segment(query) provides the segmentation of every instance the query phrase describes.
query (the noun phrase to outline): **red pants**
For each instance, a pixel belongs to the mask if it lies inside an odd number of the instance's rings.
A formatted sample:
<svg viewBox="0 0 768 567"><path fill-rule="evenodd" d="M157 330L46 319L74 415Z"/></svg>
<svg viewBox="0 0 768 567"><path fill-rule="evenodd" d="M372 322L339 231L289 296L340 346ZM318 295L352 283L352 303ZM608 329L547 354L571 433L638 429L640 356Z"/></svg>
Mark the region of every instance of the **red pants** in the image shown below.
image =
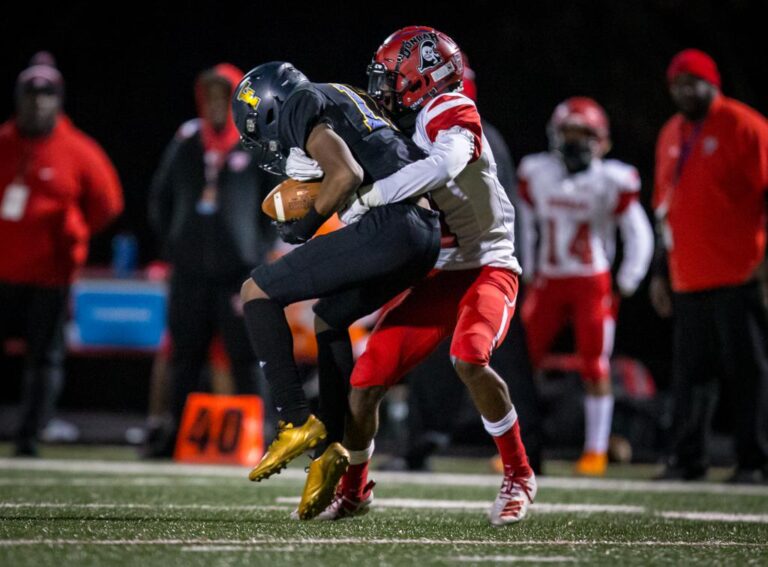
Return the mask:
<svg viewBox="0 0 768 567"><path fill-rule="evenodd" d="M567 323L571 322L574 330L577 354L579 358L582 377L587 380L605 380L609 374L609 357L612 351L615 325L610 273L604 273L593 276L557 278L539 278L528 293L522 311L523 322L525 327L530 357L534 366L539 366L556 336Z"/></svg>
<svg viewBox="0 0 768 567"><path fill-rule="evenodd" d="M480 365L488 365L493 349L503 341L514 313L518 284L517 274L505 268L484 267L472 270L450 271L434 271L417 285L394 300L384 308L383 314L368 341L365 351L355 365L351 379L352 387L359 388L374 386L392 386L405 374L425 359L443 339L453 334L450 353L452 358Z"/></svg>

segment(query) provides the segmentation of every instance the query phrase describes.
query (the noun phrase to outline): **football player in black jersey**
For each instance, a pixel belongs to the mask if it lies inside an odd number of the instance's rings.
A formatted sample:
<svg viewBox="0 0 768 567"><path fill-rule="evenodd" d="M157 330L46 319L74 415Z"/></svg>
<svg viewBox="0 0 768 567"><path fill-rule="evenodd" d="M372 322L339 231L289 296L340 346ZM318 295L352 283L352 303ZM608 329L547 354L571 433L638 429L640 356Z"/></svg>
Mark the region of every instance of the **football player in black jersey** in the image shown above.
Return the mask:
<svg viewBox="0 0 768 567"><path fill-rule="evenodd" d="M332 492L327 485L337 482L349 462L346 450L340 445L346 408L323 408L324 394L321 390L321 420L310 413L293 356L293 339L283 311L285 306L304 299L321 298L314 306L319 350L319 371L325 374L321 387L334 390L325 399L340 400L339 388L346 392L353 362L347 327L355 320L374 311L428 273L437 259L440 243L438 215L422 202L401 202L371 209L353 224L332 233L311 239L319 227L350 200L358 188L387 176L426 155L413 142L394 127L363 92L343 84L312 83L288 62L272 62L256 67L243 77L233 96L233 114L243 142L266 170L282 174L288 154L296 147L318 163L324 175L318 197L308 214L300 220L278 226L282 239L289 243L304 244L276 261L256 268L240 290L250 339L270 386L272 396L282 419L280 430L260 463L250 472L249 479L259 481L277 472L293 459L327 438L331 443L312 464L298 513L301 519L309 519L327 507Z"/></svg>

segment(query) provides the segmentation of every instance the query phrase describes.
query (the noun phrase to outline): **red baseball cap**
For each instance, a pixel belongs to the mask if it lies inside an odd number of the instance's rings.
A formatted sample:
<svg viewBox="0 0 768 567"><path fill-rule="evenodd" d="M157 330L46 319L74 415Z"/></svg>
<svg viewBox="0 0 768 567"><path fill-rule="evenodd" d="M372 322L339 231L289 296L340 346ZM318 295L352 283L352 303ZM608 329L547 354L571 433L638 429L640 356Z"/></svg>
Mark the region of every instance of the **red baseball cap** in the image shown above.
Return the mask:
<svg viewBox="0 0 768 567"><path fill-rule="evenodd" d="M706 81L719 88L721 85L721 80L719 71L715 62L709 55L697 49L687 49L680 52L673 57L667 69L667 79L670 83L678 76L682 74L690 74Z"/></svg>

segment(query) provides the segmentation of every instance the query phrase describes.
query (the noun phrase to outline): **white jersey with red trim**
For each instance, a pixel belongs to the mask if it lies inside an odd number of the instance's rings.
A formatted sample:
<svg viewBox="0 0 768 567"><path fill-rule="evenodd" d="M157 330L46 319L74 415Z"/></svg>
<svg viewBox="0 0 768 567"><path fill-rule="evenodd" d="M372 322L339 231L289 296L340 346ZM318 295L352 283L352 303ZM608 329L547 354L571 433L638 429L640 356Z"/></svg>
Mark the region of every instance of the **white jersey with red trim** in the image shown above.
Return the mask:
<svg viewBox="0 0 768 567"><path fill-rule="evenodd" d="M589 276L609 271L614 257L616 227L621 229L624 246L624 258L617 277L617 282L624 293L632 293L645 275L652 255L653 239L649 221L639 202L640 178L636 168L619 161L595 159L585 171L570 175L561 159L551 151L527 156L522 160L518 169L519 189L525 208L523 216L530 218L524 223L526 231L533 232L535 223L538 234L538 251L535 268L527 264L534 261L534 253L526 254L526 274L538 273L546 277ZM535 242L535 235L530 233L528 241Z"/></svg>
<svg viewBox="0 0 768 567"><path fill-rule="evenodd" d="M505 267L520 274L521 268L514 254L514 209L496 174L496 164L490 147L482 132L481 120L474 101L459 93L446 93L434 98L421 109L417 117L413 139L423 149L431 155L438 144L450 134L460 133L471 138L471 155L459 173L446 181L445 186L431 191L430 197L440 212L443 225L443 244L436 267L445 270L456 270L487 266Z"/></svg>

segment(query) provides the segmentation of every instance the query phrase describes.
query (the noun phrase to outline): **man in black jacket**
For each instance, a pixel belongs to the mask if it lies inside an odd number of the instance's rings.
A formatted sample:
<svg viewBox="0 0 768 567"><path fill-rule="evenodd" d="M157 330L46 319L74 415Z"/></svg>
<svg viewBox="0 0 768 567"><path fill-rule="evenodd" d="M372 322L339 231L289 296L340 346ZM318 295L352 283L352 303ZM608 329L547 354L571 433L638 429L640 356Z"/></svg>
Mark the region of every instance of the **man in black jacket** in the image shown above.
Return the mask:
<svg viewBox="0 0 768 567"><path fill-rule="evenodd" d="M150 193L150 219L173 270L170 285L169 310L169 326L172 343L171 372L173 416L177 427L188 394L195 389L208 355L210 342L217 332L222 337L230 362L236 389L240 394L257 392L258 369L246 333L239 294L240 286L253 267L262 263L275 238L267 217L260 212L260 203L279 179L262 171L249 153L240 147L239 134L231 118L230 97L243 73L232 65L220 64L200 74L196 82L195 91L199 117L183 124L168 147L153 181Z"/></svg>

